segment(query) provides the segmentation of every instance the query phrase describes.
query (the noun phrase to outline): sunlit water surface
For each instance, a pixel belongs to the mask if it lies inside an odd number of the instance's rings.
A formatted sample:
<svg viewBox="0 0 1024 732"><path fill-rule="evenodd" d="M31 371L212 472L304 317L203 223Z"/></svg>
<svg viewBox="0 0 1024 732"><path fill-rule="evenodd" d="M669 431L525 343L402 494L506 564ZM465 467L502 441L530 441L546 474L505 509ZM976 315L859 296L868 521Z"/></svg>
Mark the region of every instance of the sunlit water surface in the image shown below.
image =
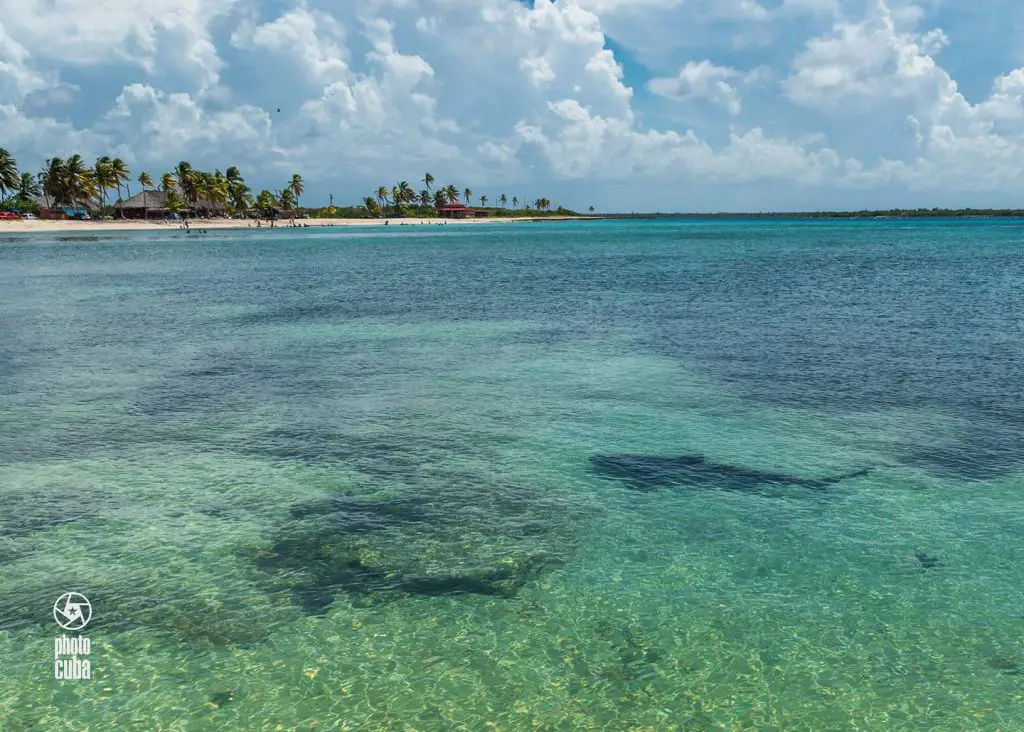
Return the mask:
<svg viewBox="0 0 1024 732"><path fill-rule="evenodd" d="M86 240L9 236L0 245L0 714L3 729L733 730L943 730L1024 728L1024 223L1015 221L745 222L714 221L515 225L106 236ZM70 589L91 599L92 681L54 681L52 603ZM703 453L706 473L611 475L589 459L623 453L654 458ZM759 486L723 478L757 471L793 477ZM798 482L861 470L872 472L816 490Z"/></svg>

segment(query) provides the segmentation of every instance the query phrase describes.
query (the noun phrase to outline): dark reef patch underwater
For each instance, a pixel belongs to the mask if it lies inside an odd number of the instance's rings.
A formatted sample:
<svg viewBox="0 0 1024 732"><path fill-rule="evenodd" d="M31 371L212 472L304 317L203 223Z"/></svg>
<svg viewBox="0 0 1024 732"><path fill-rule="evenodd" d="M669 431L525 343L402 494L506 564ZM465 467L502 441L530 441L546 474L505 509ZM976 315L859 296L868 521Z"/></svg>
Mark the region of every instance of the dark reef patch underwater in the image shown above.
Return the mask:
<svg viewBox="0 0 1024 732"><path fill-rule="evenodd" d="M820 491L843 481L867 475L872 469L866 468L841 475L823 478L810 478L711 461L702 455L692 454L669 457L637 454L601 454L590 457L591 470L602 477L619 481L634 490L650 490L661 487L694 487L751 493L764 493L767 486L794 486Z"/></svg>
<svg viewBox="0 0 1024 732"><path fill-rule="evenodd" d="M351 596L353 602L363 606L415 596L474 594L513 598L524 585L567 561L575 541L571 525L572 509L514 486L502 497L499 486L473 481L430 495L410 495L380 499L342 495L296 504L290 511L291 518L277 529L271 544L250 552L251 561L263 576L262 585L273 595L287 591L296 605L309 615L326 615L340 591Z"/></svg>

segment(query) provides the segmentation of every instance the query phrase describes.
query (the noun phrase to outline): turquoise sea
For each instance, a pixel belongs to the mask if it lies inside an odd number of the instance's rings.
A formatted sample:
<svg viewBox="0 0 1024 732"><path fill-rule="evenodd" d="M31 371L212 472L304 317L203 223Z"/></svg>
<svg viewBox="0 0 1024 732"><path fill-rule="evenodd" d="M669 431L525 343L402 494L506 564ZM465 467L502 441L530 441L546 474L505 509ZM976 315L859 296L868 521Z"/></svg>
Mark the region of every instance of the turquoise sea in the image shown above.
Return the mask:
<svg viewBox="0 0 1024 732"><path fill-rule="evenodd" d="M1024 701L1024 221L741 221L713 220L327 229L75 236L4 235L0 248L0 724L2 730L1023 730ZM53 603L70 590L90 600L91 680L55 681Z"/></svg>

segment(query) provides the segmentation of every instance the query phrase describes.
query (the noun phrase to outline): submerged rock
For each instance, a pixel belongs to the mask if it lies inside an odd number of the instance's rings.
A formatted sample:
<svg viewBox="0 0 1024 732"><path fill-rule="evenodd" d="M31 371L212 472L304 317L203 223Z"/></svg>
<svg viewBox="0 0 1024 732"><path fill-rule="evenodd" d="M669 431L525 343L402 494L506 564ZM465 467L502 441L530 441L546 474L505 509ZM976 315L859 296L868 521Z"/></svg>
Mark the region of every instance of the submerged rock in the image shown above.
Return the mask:
<svg viewBox="0 0 1024 732"><path fill-rule="evenodd" d="M638 454L603 454L590 457L591 470L600 476L618 481L635 490L650 490L661 487L676 486L700 487L759 494L767 485L791 485L816 490L823 490L839 482L868 474L871 469L862 469L841 475L821 478L811 478L712 461L699 454L687 454L676 456L661 456Z"/></svg>
<svg viewBox="0 0 1024 732"><path fill-rule="evenodd" d="M297 505L291 511L292 519L280 528L271 546L253 555L254 564L267 577L266 588L272 592L289 592L293 602L310 615L325 615L340 591L362 604L392 601L408 597L471 594L511 597L543 571L562 563L557 542L560 526L552 521L542 522L535 516L511 516L491 505L491 511L480 510L487 499L448 495L432 499L420 496L374 500L343 496Z"/></svg>
<svg viewBox="0 0 1024 732"><path fill-rule="evenodd" d="M1020 675L1024 666L1024 658L1018 655L1009 655L997 652L988 657L987 662L990 667L997 670L1006 675Z"/></svg>
<svg viewBox="0 0 1024 732"><path fill-rule="evenodd" d="M236 699L236 695L234 691L229 690L227 691L221 691L213 693L209 698L209 704L216 708L220 708Z"/></svg>

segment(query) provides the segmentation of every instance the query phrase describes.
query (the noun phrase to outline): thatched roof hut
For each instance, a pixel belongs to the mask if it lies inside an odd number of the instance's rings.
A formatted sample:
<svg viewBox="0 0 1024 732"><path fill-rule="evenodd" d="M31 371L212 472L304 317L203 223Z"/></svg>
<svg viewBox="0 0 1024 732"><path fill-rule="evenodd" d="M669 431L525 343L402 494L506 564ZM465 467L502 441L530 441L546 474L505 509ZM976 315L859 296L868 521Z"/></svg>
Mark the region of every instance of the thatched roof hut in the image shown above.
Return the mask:
<svg viewBox="0 0 1024 732"><path fill-rule="evenodd" d="M165 218L171 211L167 201L167 192L160 190L143 190L143 191L115 205L115 209L123 212L125 218ZM208 200L199 200L193 208L197 212L219 215L226 211L226 206L219 204L215 204ZM177 199L184 205L184 197L180 190L175 187L174 192Z"/></svg>
<svg viewBox="0 0 1024 732"><path fill-rule="evenodd" d="M165 218L169 211L166 200L167 192L156 190L143 190L143 191L117 204L116 208L123 212L125 218L139 219L144 218Z"/></svg>

